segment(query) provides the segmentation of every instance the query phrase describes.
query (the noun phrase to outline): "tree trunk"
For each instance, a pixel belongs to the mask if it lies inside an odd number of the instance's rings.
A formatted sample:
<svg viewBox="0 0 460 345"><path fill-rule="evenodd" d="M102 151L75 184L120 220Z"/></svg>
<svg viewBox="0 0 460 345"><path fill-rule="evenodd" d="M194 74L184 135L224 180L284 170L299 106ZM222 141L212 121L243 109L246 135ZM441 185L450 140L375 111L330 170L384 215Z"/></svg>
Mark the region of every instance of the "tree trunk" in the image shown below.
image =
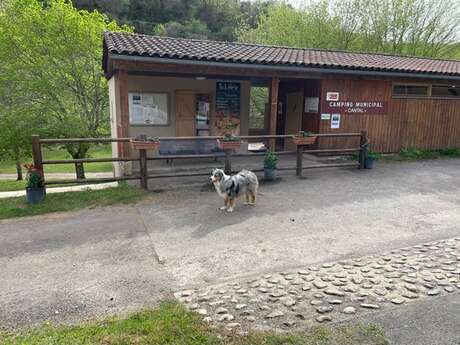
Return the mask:
<svg viewBox="0 0 460 345"><path fill-rule="evenodd" d="M16 160L16 169L17 177L17 181L19 181L23 180L23 175L21 163L19 160Z"/></svg>
<svg viewBox="0 0 460 345"><path fill-rule="evenodd" d="M76 175L77 179L85 179L85 175L84 164L82 163L75 163L75 167Z"/></svg>

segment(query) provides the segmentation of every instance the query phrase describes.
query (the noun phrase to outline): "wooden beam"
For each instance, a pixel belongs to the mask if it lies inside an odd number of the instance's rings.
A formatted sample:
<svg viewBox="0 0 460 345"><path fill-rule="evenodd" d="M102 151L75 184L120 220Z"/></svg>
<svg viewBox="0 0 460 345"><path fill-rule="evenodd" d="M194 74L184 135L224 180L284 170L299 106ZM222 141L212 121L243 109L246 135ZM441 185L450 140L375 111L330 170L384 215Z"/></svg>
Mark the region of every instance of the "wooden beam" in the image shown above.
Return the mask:
<svg viewBox="0 0 460 345"><path fill-rule="evenodd" d="M129 137L129 110L128 87L128 74L127 70L119 70L117 75L118 83L118 91L120 106L120 120L119 135L124 138ZM129 148L127 143L119 143L119 157L127 157L129 154Z"/></svg>
<svg viewBox="0 0 460 345"><path fill-rule="evenodd" d="M276 135L277 116L278 106L278 99L279 79L277 76L273 76L271 81L270 90L270 103L269 126L269 135ZM269 142L270 149L275 150L276 139L271 139Z"/></svg>

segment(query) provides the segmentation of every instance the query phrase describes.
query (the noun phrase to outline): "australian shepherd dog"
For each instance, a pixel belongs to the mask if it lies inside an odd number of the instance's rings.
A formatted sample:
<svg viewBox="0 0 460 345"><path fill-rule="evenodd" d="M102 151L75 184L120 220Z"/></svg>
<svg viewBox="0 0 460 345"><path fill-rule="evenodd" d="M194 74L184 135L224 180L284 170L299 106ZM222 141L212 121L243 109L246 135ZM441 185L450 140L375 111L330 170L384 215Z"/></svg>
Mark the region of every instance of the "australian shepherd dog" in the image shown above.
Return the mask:
<svg viewBox="0 0 460 345"><path fill-rule="evenodd" d="M220 209L231 213L235 207L236 199L240 196L245 195L247 205L256 205L256 196L259 184L257 176L252 171L244 170L232 176L226 175L222 169L214 169L210 178L217 192L224 200L224 206L220 207Z"/></svg>

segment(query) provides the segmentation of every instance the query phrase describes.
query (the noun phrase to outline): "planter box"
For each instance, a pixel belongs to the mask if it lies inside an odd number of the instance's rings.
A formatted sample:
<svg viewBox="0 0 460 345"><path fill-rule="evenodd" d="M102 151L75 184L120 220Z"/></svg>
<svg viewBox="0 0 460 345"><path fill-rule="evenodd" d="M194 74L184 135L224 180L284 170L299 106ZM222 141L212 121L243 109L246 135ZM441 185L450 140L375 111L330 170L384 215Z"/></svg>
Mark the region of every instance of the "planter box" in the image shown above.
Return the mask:
<svg viewBox="0 0 460 345"><path fill-rule="evenodd" d="M134 149L139 150L143 149L147 150L151 150L155 149L159 147L160 143L159 141L146 141L130 140L131 147Z"/></svg>
<svg viewBox="0 0 460 345"><path fill-rule="evenodd" d="M239 141L225 141L218 139L217 138L218 147L223 150L239 149L241 145L241 142Z"/></svg>
<svg viewBox="0 0 460 345"><path fill-rule="evenodd" d="M301 145L311 145L315 143L317 139L317 136L313 136L301 137L294 136L292 139L293 143L298 146Z"/></svg>
<svg viewBox="0 0 460 345"><path fill-rule="evenodd" d="M366 169L372 169L374 168L375 160L373 157L367 157L365 160L365 164L364 164Z"/></svg>
<svg viewBox="0 0 460 345"><path fill-rule="evenodd" d="M34 204L41 202L44 198L46 194L46 192L45 187L40 187L36 188L26 188L26 197L27 203Z"/></svg>
<svg viewBox="0 0 460 345"><path fill-rule="evenodd" d="M272 181L276 180L277 174L277 169L272 169L264 168L264 180L271 181Z"/></svg>

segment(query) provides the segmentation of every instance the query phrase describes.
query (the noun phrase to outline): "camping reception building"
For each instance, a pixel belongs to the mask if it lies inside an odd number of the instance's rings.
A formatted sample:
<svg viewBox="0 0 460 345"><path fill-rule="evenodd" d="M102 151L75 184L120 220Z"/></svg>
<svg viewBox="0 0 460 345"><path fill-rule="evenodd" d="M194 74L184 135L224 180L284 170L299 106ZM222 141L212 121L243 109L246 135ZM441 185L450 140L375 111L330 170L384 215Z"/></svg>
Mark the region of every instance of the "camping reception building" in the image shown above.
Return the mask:
<svg viewBox="0 0 460 345"><path fill-rule="evenodd" d="M294 134L301 130L307 130L315 133L356 132L367 130L373 150L381 152L396 152L404 148L436 149L460 147L460 61L324 50L283 47L163 37L124 33L106 32L104 36L103 68L109 81L110 107L113 137L132 137L141 133L159 137L220 135L231 133L236 135L265 134ZM256 128L250 126L250 99L253 88L268 88L263 122ZM325 138L316 144L322 148L332 148L350 139ZM122 144L113 148L117 156L129 156L129 146ZM278 145L288 147L290 143L286 141Z"/></svg>

